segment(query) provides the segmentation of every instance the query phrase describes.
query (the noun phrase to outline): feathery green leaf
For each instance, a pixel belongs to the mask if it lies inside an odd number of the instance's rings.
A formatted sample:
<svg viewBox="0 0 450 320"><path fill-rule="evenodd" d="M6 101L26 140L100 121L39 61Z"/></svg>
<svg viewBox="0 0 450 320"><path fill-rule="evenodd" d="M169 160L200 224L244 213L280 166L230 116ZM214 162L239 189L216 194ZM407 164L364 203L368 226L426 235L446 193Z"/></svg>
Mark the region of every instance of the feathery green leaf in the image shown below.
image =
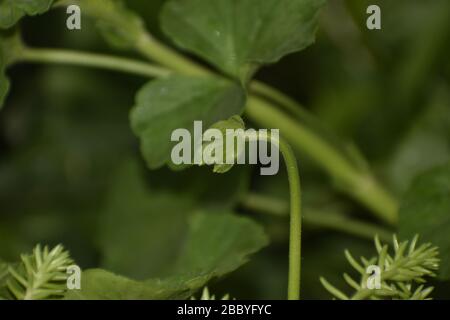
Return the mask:
<svg viewBox="0 0 450 320"><path fill-rule="evenodd" d="M377 299L395 299L420 300L427 299L434 288L421 285L415 288L415 284L426 282L424 277L435 277L434 271L439 269L438 249L428 243L417 247L418 236L415 236L411 242L406 241L399 243L395 235L393 241L394 255L389 254L389 247L386 245L382 245L378 237L375 237L375 245L378 255L370 260L361 257L362 265L353 258L349 251L345 251L346 258L355 270L361 274L360 282L356 281L347 274L344 274L344 279L355 291L354 295L349 296L333 286L322 277L320 280L325 289L338 299L346 300ZM369 288L368 283L373 279L371 276L371 267L380 267L380 287Z"/></svg>
<svg viewBox="0 0 450 320"><path fill-rule="evenodd" d="M62 297L66 291L67 269L73 262L70 257L69 252L64 249L63 246L59 245L50 250L47 246L43 248L38 244L31 255L21 255L22 263L15 267L11 266L8 269L9 277L7 281L7 287L14 298L20 300L36 300Z"/></svg>

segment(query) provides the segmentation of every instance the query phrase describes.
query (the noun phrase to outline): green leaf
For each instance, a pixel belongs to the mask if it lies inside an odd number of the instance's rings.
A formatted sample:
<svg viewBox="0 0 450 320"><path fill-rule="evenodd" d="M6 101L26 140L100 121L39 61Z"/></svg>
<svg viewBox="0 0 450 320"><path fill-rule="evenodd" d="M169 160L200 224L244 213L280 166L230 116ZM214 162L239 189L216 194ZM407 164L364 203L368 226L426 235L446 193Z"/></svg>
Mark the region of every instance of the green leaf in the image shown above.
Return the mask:
<svg viewBox="0 0 450 320"><path fill-rule="evenodd" d="M65 299L68 300L184 300L189 298L205 284L210 279L209 275L189 276L190 275L160 279L152 279L145 281L136 281L103 269L90 269L83 272L81 283L81 290L74 290L67 293Z"/></svg>
<svg viewBox="0 0 450 320"><path fill-rule="evenodd" d="M0 289L5 286L7 277L8 277L8 264L1 261L0 262Z"/></svg>
<svg viewBox="0 0 450 320"><path fill-rule="evenodd" d="M4 29L9 28L13 26L24 16L24 12L16 6L14 4L15 0L0 0L0 28Z"/></svg>
<svg viewBox="0 0 450 320"><path fill-rule="evenodd" d="M413 124L409 132L403 135L387 166L387 175L393 186L402 193L406 191L415 177L422 172L447 162L450 158L450 92L444 87L438 87L431 99L430 104Z"/></svg>
<svg viewBox="0 0 450 320"><path fill-rule="evenodd" d="M234 133L230 136L227 132L228 129L235 130L241 130L243 133L245 129L245 124L240 116L234 116L228 119L220 121L213 125L210 129L216 129L220 131L223 137L220 146L218 141L215 141L204 143L203 150L209 146L216 148L222 148L222 162L214 164L214 173L225 173L229 171L233 168L234 164L227 164L226 161L227 156L226 149L228 139L235 139L234 144L235 148L234 153L234 159L237 159L240 155L241 150L237 150L237 143L238 137L233 135Z"/></svg>
<svg viewBox="0 0 450 320"><path fill-rule="evenodd" d="M148 182L143 178L145 171L133 161L128 161L118 171L106 200L107 204L100 217L99 243L103 258L101 267L138 280L166 275L169 270L173 268L174 262L178 256L185 240L187 230L186 226L189 218L192 214L200 209L210 211L228 211L235 206L247 185L247 178L245 173L236 169L232 174L220 176L215 175L206 169L195 168L179 173L169 171L164 174L156 175L150 171ZM208 199L211 183L215 185L214 192L221 196ZM178 176L177 181L169 181L173 176ZM180 181L184 181L183 186L178 186ZM161 178L167 183L162 185ZM193 170L193 175L186 175Z"/></svg>
<svg viewBox="0 0 450 320"><path fill-rule="evenodd" d="M221 213L201 212L195 214L190 218L189 225L189 232L183 253L180 258L175 268L175 272L185 274L207 274L208 278L217 277L233 271L244 263L248 261L247 256L259 250L267 244L268 240L262 228L251 220L247 218L234 215L226 212Z"/></svg>
<svg viewBox="0 0 450 320"><path fill-rule="evenodd" d="M186 224L187 218L194 208L194 200L189 193L181 193L176 196L167 191L152 191L146 184L136 163L130 162L120 169L107 199L107 206L100 217L101 225L99 232L99 243L103 258L101 267L138 280L142 280L153 276L160 275L174 260L179 252L180 245L186 232Z"/></svg>
<svg viewBox="0 0 450 320"><path fill-rule="evenodd" d="M8 275L8 264L4 263L5 262L0 261L0 300L5 299L6 299L9 294L6 286Z"/></svg>
<svg viewBox="0 0 450 320"><path fill-rule="evenodd" d="M173 292L168 288L164 289L163 285L157 282L150 284L143 282L139 282L110 272L102 269L90 269L82 272L81 285L82 290L73 290L67 292L65 299L70 300L149 300L153 299L158 300L166 299Z"/></svg>
<svg viewBox="0 0 450 320"><path fill-rule="evenodd" d="M21 39L19 33L13 30L3 31L0 30L0 111L4 103L10 88L10 83L9 79L6 75L6 71L7 67L15 62L20 56L21 52L23 48L23 44Z"/></svg>
<svg viewBox="0 0 450 320"><path fill-rule="evenodd" d="M82 12L95 17L99 29L103 37L113 46L123 49L133 47L139 40L145 29L143 20L136 13L126 8L122 0L79 0L75 2L80 6Z"/></svg>
<svg viewBox="0 0 450 320"><path fill-rule="evenodd" d="M23 16L27 15L32 16L44 13L49 10L54 0L0 0L0 29L6 29L11 27L15 25Z"/></svg>
<svg viewBox="0 0 450 320"><path fill-rule="evenodd" d="M182 0L172 0L167 2L162 12L162 27L168 36L180 47L191 51L200 56L226 73L246 82L261 65L276 62L284 56L291 53L302 50L314 42L319 10L325 2L324 0Z"/></svg>
<svg viewBox="0 0 450 320"><path fill-rule="evenodd" d="M171 162L171 150L176 143L171 141L171 135L175 129L186 128L194 137L193 131L194 121L202 121L204 131L216 122L241 113L245 102L245 93L240 86L226 80L217 78L202 78L182 76L173 76L168 78L150 82L138 92L135 105L131 112L130 118L133 131L141 139L141 150L150 169L155 169Z"/></svg>
<svg viewBox="0 0 450 320"><path fill-rule="evenodd" d="M261 227L248 219L227 213L218 213L218 214L198 212L191 216L187 228L187 234L184 246L175 267L169 276L160 279L156 278L140 282L117 275L104 270L88 270L83 273L82 280L82 289L68 292L66 299L186 299L212 279L221 276L233 271L246 262L250 254L254 253L267 244L267 239Z"/></svg>
<svg viewBox="0 0 450 320"><path fill-rule="evenodd" d="M37 244L33 250L32 254L25 254L21 255L21 263L16 267L10 266L9 270L10 277L7 282L8 289L16 300L39 300L57 298L62 298L67 288L67 281L68 277L67 268L74 263L70 256L69 252L65 250L61 244L51 248Z"/></svg>
<svg viewBox="0 0 450 320"><path fill-rule="evenodd" d="M9 267L15 267L18 265L16 264L11 264L4 262L0 260L0 300L5 299L10 300L8 299L13 299L13 297L7 287L7 282L10 278L10 274L8 270Z"/></svg>
<svg viewBox="0 0 450 320"><path fill-rule="evenodd" d="M348 285L355 291L351 295L347 295L329 283L325 278L321 277L320 280L325 289L335 297L342 300L387 299L414 300L426 300L433 289L433 287L424 288L425 278L436 277L435 271L439 269L438 248L429 243L418 245L418 237L417 235L410 241L399 242L397 236L393 235L393 250L389 249L388 245L382 244L378 236L375 236L375 244L377 255L369 259L362 257L359 263L347 249L345 255L349 263L359 274L357 280L345 273L344 278ZM382 276L380 285L382 290L371 290L367 291L366 283L368 279L367 275L369 268L374 265L380 267ZM422 286L417 284L422 282Z"/></svg>
<svg viewBox="0 0 450 320"><path fill-rule="evenodd" d="M413 182L402 203L400 211L400 222L399 229L401 237L405 238L413 236L415 234L419 234L422 240L433 244L439 247L441 262L439 277L445 279L450 279L450 172L450 162L443 166L437 167L421 175Z"/></svg>

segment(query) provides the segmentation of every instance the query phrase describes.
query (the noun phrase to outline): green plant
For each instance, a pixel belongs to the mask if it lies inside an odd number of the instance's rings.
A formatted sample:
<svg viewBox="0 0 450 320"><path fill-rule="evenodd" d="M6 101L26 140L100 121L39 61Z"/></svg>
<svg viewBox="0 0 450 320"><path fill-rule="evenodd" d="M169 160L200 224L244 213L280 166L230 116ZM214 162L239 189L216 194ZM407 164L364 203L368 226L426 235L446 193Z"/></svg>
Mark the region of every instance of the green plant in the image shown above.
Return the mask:
<svg viewBox="0 0 450 320"><path fill-rule="evenodd" d="M68 277L67 269L73 262L70 257L68 252L60 245L57 246L50 250L46 245L43 249L39 244L34 249L32 255L21 255L21 264L14 266L8 266L9 279L5 282L7 287L14 298L20 300L34 300L55 298L59 298L63 297L67 290L67 286L66 282Z"/></svg>
<svg viewBox="0 0 450 320"><path fill-rule="evenodd" d="M115 38L114 44L130 47L151 60L158 62L169 70L124 59L50 49L17 48L6 60L6 65L16 61L76 64L113 69L155 77L166 77L172 72L195 76L212 75L212 72L192 62L160 43L145 30L141 20L122 6L119 1L80 1L71 2L59 1L54 5L63 6L76 3L81 6L84 13L98 20L102 30L108 39ZM176 42L202 56L206 56L213 64L226 73L230 73L243 83L247 83L251 75L262 65L275 62L288 53L300 50L313 42L316 27L318 10L323 5L323 1L286 1L286 6L281 6L283 12L271 12L274 18L284 20L288 17L293 21L290 25L285 21L284 25L291 27L283 30L286 35L267 33L267 39L252 48L255 52L245 52L248 43L241 43L229 50L244 50L240 52L221 52L222 57L216 59L204 51L215 43L181 43L187 39L183 33L190 30L172 23L177 21L183 25L185 17L175 17L176 14L191 7L198 8L199 12L192 12L193 16L198 14L199 28L209 32L201 18L206 10L212 10L207 1L199 1L199 6L193 1L180 2L174 1L165 6L162 16L162 26ZM368 205L380 217L391 222L395 221L396 204L378 185L368 173L352 163L342 154L308 128L302 126L298 123L292 122L269 101L274 100L276 104L292 109L293 101L274 89L258 82L253 82L248 87L255 94L250 97L245 111L250 118L265 127L267 123L283 130L294 146L307 152L335 178L342 181L342 185L348 185L346 191ZM155 155L148 155L143 151L151 168L159 167L163 161L154 162ZM230 116L243 110L241 101L234 111L232 103L227 106ZM296 37L291 39L289 45L282 43L297 26ZM244 7L257 6L251 1L244 3L241 11L250 14L251 10ZM229 56L237 56L241 58L233 61L233 65L226 65ZM271 6L268 2L261 10L270 10ZM360 189L362 185L370 191L361 193ZM272 29L267 24L261 32ZM242 16L242 23L246 22L248 17ZM217 40L205 38L205 42ZM224 0L224 5L232 5ZM217 41L223 41L220 36ZM249 63L253 60L259 63ZM290 14L284 15L291 9ZM297 12L306 14L293 14ZM216 118L216 121L224 119Z"/></svg>
<svg viewBox="0 0 450 320"><path fill-rule="evenodd" d="M352 266L362 277L359 282L351 278L348 274L344 274L344 279L356 292L350 296L348 296L328 283L324 278L320 279L325 288L338 299L348 300L375 299L400 299L423 300L428 298L433 289L432 287L425 288L423 284L426 282L425 277L432 277L436 276L435 271L439 269L438 248L433 246L429 243L417 247L418 235L411 242L405 241L400 243L394 235L393 243L394 251L391 256L388 245L382 245L378 237L375 238L375 245L378 256L370 259L361 258L361 263L357 262L352 256L349 251L345 251L346 258ZM376 266L380 268L380 281L379 288L368 288L368 281L371 276L370 266ZM417 284L422 284L419 286L413 287Z"/></svg>
<svg viewBox="0 0 450 320"><path fill-rule="evenodd" d="M290 200L290 234L289 257L288 288L288 299L292 300L296 300L300 299L301 267L301 227L302 223L301 196L301 190L298 166L295 155L289 144L282 139L271 136L268 134L263 135L259 133L248 132L242 131L243 139L248 142L261 140L276 145L276 147L282 155L286 164L288 178L289 182ZM236 129L243 129L245 125L243 121L240 117L236 116L228 120L221 122L212 127L224 131L229 128ZM214 164L214 172L219 173L227 172L232 166L225 164ZM229 137L225 139L223 148L225 151L226 140L231 138ZM235 156L238 157L238 153L235 149ZM224 159L226 155L224 151Z"/></svg>
<svg viewBox="0 0 450 320"><path fill-rule="evenodd" d="M142 4L132 0L0 0L0 107L9 105L8 94L20 89L21 82L10 81L8 74L19 64L69 65L123 72L127 78L104 80L99 72L88 79L74 72L49 73L41 77L55 87L44 104L62 106L39 124L15 114L7 117L5 130L0 133L0 152L6 152L0 163L0 189L6 191L5 212L16 209L25 216L0 226L0 243L18 243L9 253L25 247L17 235L30 228L35 213L45 236L62 243L61 234L81 233L90 248L84 259L101 267L83 271L82 289L63 293L66 299L188 299L212 281L238 269L266 245L282 242L289 231L288 299L298 299L315 268L301 261L309 252L302 249L303 224L366 239L378 234L383 241L398 231L401 238L411 239L417 234L440 248L442 261L438 279L448 279L450 272L448 229L449 188L447 86L439 76L428 81L445 49L448 26L448 1L429 6L430 17L424 20L425 29L405 52L412 55L398 60L386 52L412 40L395 34L372 38L358 19L364 17L366 1L345 0L333 5L323 0L166 0ZM206 128L245 130L249 126L280 129L281 139L259 135L247 136L247 141L265 140L278 146L284 160L289 189L284 178L251 177L249 167L214 164L213 174L202 168L174 164L170 155L174 145L169 136L180 127L194 133L192 124L200 119ZM387 247L376 241L379 256L360 265L347 253L350 262L361 274L361 284L345 275L345 279L357 292L348 297L323 280L325 287L338 298L427 298L431 290L410 284L437 270L436 249L430 245L415 248L415 237L406 255L403 251L407 244L394 242L395 256L387 255ZM334 61L318 54L314 78L329 79L321 86L305 97L319 117L276 88L256 78L258 71L314 44L319 23L327 46L335 45L340 51ZM68 5L80 5L84 28L103 37L114 49L113 54L98 54L71 49L30 46L21 39L27 23L46 24L33 16L58 14ZM17 268L0 262L0 297L54 298L63 296L58 286L38 282L39 292L27 291L28 286L36 286L32 270L38 267L39 248ZM381 291L367 291L364 286L367 276L363 269L374 263L396 267L386 273ZM139 89L127 119L121 106L129 102L131 75L150 80ZM340 19L322 8L334 5L351 22L342 34L333 24ZM43 130L36 145L19 148L21 139L31 136L24 123ZM434 88L429 117L417 114L429 86ZM139 162L129 130L138 139L144 164ZM320 240L327 249L334 245L334 232ZM31 185L14 175L17 171L38 184L42 179L44 186ZM363 56L344 72L335 66ZM409 132L402 124L419 119L422 123ZM433 159L422 159L416 151L425 146ZM329 49L322 44L306 53L313 56ZM43 271L50 280L63 275L52 269ZM438 164L436 169L412 181L412 177ZM147 18L154 10L159 12L158 29L154 25L155 18ZM63 263L70 261L65 251L57 247ZM412 187L401 202L396 198L412 183ZM83 95L94 95L96 101L84 104ZM54 213L60 212L81 217L65 219ZM275 217L290 217L289 229L283 222ZM394 4L391 12L402 12L402 4ZM99 48L97 38L85 47ZM309 83L307 65L300 69ZM267 213L263 215L242 216L235 213ZM299 156L304 193L300 189ZM56 158L55 163L47 163L46 154ZM83 42L75 31L70 39ZM27 203L38 203L42 208L28 207ZM410 139L403 146L398 136ZM22 196L29 196L32 201L22 201ZM65 232L51 229L65 227Z"/></svg>

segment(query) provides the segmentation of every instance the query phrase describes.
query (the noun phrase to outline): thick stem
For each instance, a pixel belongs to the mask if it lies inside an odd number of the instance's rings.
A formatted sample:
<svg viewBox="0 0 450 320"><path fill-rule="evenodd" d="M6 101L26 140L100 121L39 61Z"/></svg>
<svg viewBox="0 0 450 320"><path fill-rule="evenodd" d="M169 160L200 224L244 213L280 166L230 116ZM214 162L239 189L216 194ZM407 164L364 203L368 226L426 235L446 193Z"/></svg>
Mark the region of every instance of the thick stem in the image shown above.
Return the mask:
<svg viewBox="0 0 450 320"><path fill-rule="evenodd" d="M397 205L394 199L382 189L370 175L364 174L352 166L347 159L320 137L285 114L268 102L257 97L250 96L246 110L247 116L263 127L276 127L281 129L285 137L298 151L304 151L328 172L340 185L347 192L374 211L379 218L392 225L396 223L397 217ZM59 64L77 65L100 68L151 77L166 77L172 72L167 69L130 59L58 49L37 49L25 48L22 53L20 61ZM191 67L183 60L176 65L179 72L190 74L191 73L201 74L207 71L196 65ZM268 90L265 85L256 83L259 93L270 93L272 97L278 95L278 101L288 103L290 99L272 89ZM169 60L174 59L178 61L180 57L175 53L174 57L164 55L164 61L167 65ZM154 41L150 39L145 41L143 47L152 47L152 53L156 53L152 45ZM156 46L161 54L166 52L168 48ZM293 109L293 105L288 109Z"/></svg>
<svg viewBox="0 0 450 320"><path fill-rule="evenodd" d="M366 205L385 221L391 224L395 223L397 219L397 204L381 186L376 183L372 177L367 177L366 172L359 172L349 161L345 161L344 156L320 137L298 122L288 122L284 121L274 122L270 121L270 114L278 113L277 106L266 101L264 105L260 104L250 104L251 108L247 114L255 122L263 127L277 127L285 133L294 127L296 132L306 132L309 136L307 145L303 145L304 139L296 139L294 134L285 137L297 151L306 151L318 164L323 166L338 182L345 186L344 190L358 200ZM163 66L180 73L191 75L203 75L213 74L210 70L194 62L155 39L142 27L137 29L135 25L128 26L128 22L120 17L115 16L114 12L107 12L97 3L91 6L85 5L93 2L81 1L85 4L84 11L89 15L99 20L105 20L114 24L119 28L133 30L134 49L149 59L159 63ZM265 85L252 83L249 87L263 95L269 95L280 105L296 113L294 101ZM329 160L316 158L321 154L328 154L334 156L331 158L339 160L336 164L336 168L332 168ZM319 142L318 148L310 148L313 141ZM312 149L321 150L325 152L309 154Z"/></svg>
<svg viewBox="0 0 450 320"><path fill-rule="evenodd" d="M206 75L211 74L211 71L196 63L187 59L162 43L145 33L140 37L138 42L135 47L137 51L147 58L158 63L163 66L171 69L180 73L191 75Z"/></svg>
<svg viewBox="0 0 450 320"><path fill-rule="evenodd" d="M165 77L169 75L171 71L151 64L130 59L123 58L99 54L84 53L75 51L55 49L39 49L25 48L22 52L19 61L55 64L75 65L89 67L98 68L129 73L149 77Z"/></svg>
<svg viewBox="0 0 450 320"><path fill-rule="evenodd" d="M254 93L262 97L270 100L278 105L282 107L288 112L300 119L308 118L310 116L304 108L294 100L288 96L276 89L262 82L258 81L253 81L250 85L250 90Z"/></svg>
<svg viewBox="0 0 450 320"><path fill-rule="evenodd" d="M276 109L270 104L262 99L254 97L250 97L246 109L246 115L259 124L264 127L275 128L280 128L282 134L292 145L300 150L304 151L311 157L331 175L342 189L366 205L381 219L389 224L394 225L397 221L397 204L376 182L369 174L361 172L352 166L346 158L307 128L301 126L294 120L290 117Z"/></svg>
<svg viewBox="0 0 450 320"><path fill-rule="evenodd" d="M101 68L118 71L123 71L153 77L163 77L169 75L170 72L165 69L132 60L107 56L103 55L82 53L64 50L42 49L25 49L20 60L29 62L60 63L78 65ZM275 143L277 143L286 163L290 188L290 211L291 215L290 232L289 269L288 292L288 299L292 300L296 300L300 298L300 281L301 259L301 190L297 162L294 153L289 145L281 139Z"/></svg>
<svg viewBox="0 0 450 320"><path fill-rule="evenodd" d="M345 191L361 202L365 204L380 218L389 224L394 225L397 221L397 203L375 180L372 176L358 170L338 151L310 130L280 111L268 101L251 95L245 111L248 117L262 127L275 128L281 129L285 137L297 150L304 151L310 156L330 174L335 178ZM139 51L147 57L156 61L181 73L196 75L208 74L209 71L176 53L161 55L173 51L150 37L146 37L138 47ZM280 93L276 90L258 82L253 82L250 87L261 95L268 96L285 106L287 110L294 112L298 107L293 100ZM296 114L302 117L302 113L297 110Z"/></svg>
<svg viewBox="0 0 450 320"><path fill-rule="evenodd" d="M305 223L313 227L325 228L355 236L372 241L377 234L382 241L390 241L392 237L392 232L375 224L357 220L340 212L330 211L325 211L312 209L310 210L303 210L302 218ZM289 205L286 201L266 195L250 193L243 200L241 204L244 208L258 213L269 214L274 216L285 217L289 216Z"/></svg>

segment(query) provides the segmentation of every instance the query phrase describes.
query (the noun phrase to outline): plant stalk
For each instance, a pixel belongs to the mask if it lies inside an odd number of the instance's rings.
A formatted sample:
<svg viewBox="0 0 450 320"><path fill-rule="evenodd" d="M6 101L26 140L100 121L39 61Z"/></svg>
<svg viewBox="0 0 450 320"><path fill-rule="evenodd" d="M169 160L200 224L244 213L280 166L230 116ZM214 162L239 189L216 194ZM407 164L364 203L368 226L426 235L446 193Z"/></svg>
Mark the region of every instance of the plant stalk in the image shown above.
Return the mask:
<svg viewBox="0 0 450 320"><path fill-rule="evenodd" d="M302 212L302 218L304 222L313 227L325 228L369 240L373 241L374 236L378 235L381 240L389 242L392 238L392 232L375 224L357 220L340 212L324 210L309 209ZM276 216L283 218L289 216L289 204L284 200L261 194L251 193L245 197L241 203L244 208L256 212Z"/></svg>
<svg viewBox="0 0 450 320"><path fill-rule="evenodd" d="M279 145L280 151L283 156L287 170L290 194L290 230L289 253L288 296L288 300L300 300L301 269L301 243L302 229L301 188L299 172L296 158L291 146L282 139L279 139Z"/></svg>
<svg viewBox="0 0 450 320"><path fill-rule="evenodd" d="M245 111L248 117L263 127L273 127L280 128L284 137L288 140L297 151L304 151L331 175L342 189L369 208L382 220L391 225L395 225L397 220L397 202L366 172L362 172L353 166L344 156L313 132L296 121L264 99L251 95ZM144 62L128 59L99 54L83 53L69 50L47 49L37 49L25 48L22 53L21 61L75 65L100 68L130 73L150 77L165 77L171 74L171 70ZM184 58L175 53L171 56L164 55L165 58L158 62L166 65L173 59L182 61L175 64L175 71L188 74L204 74L208 71L196 65L190 66L186 63ZM261 93L268 93L277 98L278 102L290 103L290 110L294 109L293 101L273 89L268 90L266 86L256 82L257 91ZM152 46L156 42L152 39L146 39L141 49L155 53L165 53L168 49L164 47L160 48L156 51Z"/></svg>
<svg viewBox="0 0 450 320"><path fill-rule="evenodd" d="M302 226L302 214L301 191L301 187L299 171L295 155L291 147L284 139L280 138L277 140L272 136L256 134L247 138L250 141L264 140L276 145L283 157L286 166L289 184L290 202L290 229L289 252L288 288L288 300L300 300L301 270L301 248Z"/></svg>
<svg viewBox="0 0 450 320"><path fill-rule="evenodd" d="M277 109L281 106L292 112L298 113L296 102L277 90L258 82L252 82L249 87L255 93L275 101L275 105L266 100L258 99L265 103L249 103L247 114L249 118L262 127L276 127L283 131L283 135L293 129L297 133L304 133L300 139L291 133L285 137L297 151L304 151L317 163L323 167L339 184L345 192L349 194L372 210L383 221L392 225L396 223L398 217L396 201L377 183L373 177L355 167L343 154L318 135L299 122L294 121ZM129 21L117 17L113 12L103 10L98 2L88 6L93 2L77 0L85 5L83 11L95 19L108 22L123 30L133 30L132 40L134 49L148 59L176 72L189 75L213 75L212 71L182 55L175 50L154 38L144 27L136 29L132 23L128 25ZM277 116L277 121L271 121L271 115ZM320 158L324 155L331 155L330 159ZM317 148L312 145L318 143Z"/></svg>
<svg viewBox="0 0 450 320"><path fill-rule="evenodd" d="M372 210L378 218L391 225L396 225L398 217L398 205L393 197L383 189L372 176L355 168L342 154L310 130L277 109L277 107L265 100L251 94L246 109L246 115L260 126L268 128L279 128L284 136L296 150L305 152L327 171L339 184L345 192L349 194ZM146 36L135 48L145 56L177 72L194 75L201 75L210 74L208 70L184 57L153 38ZM291 98L264 84L254 81L249 87L261 94L269 95L291 112L297 108ZM170 55L160 54L170 52ZM297 109L296 114L299 114Z"/></svg>
<svg viewBox="0 0 450 320"><path fill-rule="evenodd" d="M23 48L19 61L44 63L53 64L78 65L79 66L90 67L123 72L134 74L147 77L167 77L171 72L170 70L150 64L146 62L141 62L136 60L100 54L85 53L76 51L56 49L45 49Z"/></svg>
<svg viewBox="0 0 450 320"><path fill-rule="evenodd" d="M262 99L255 97L250 97L245 112L250 118L265 127L275 127L281 129L281 134L298 150L303 150L309 155L335 179L338 186L371 209L377 217L391 225L395 225L397 221L397 204L395 200L378 185L373 177L367 173L362 173L351 165L347 159L308 129L299 125L295 120L275 108L269 103Z"/></svg>

